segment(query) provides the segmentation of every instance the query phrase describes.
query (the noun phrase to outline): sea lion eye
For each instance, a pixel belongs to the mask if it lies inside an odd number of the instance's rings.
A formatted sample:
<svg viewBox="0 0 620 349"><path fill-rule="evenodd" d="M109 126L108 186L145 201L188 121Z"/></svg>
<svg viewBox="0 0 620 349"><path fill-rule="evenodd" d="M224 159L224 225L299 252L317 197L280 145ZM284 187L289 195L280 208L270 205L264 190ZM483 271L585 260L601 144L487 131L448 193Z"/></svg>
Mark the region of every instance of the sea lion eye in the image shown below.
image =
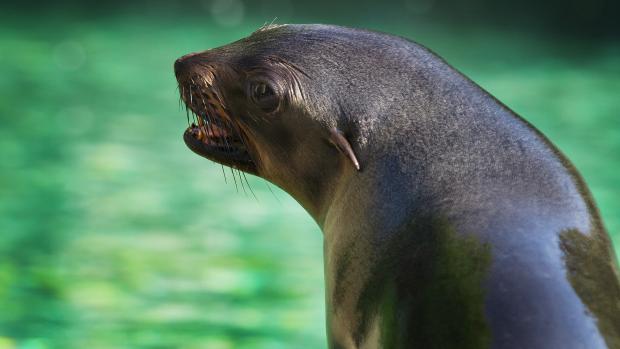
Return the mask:
<svg viewBox="0 0 620 349"><path fill-rule="evenodd" d="M280 102L279 97L273 87L269 84L261 81L257 81L250 83L249 88L249 95L253 103L254 103L261 109L265 112L269 113L275 111L278 107Z"/></svg>

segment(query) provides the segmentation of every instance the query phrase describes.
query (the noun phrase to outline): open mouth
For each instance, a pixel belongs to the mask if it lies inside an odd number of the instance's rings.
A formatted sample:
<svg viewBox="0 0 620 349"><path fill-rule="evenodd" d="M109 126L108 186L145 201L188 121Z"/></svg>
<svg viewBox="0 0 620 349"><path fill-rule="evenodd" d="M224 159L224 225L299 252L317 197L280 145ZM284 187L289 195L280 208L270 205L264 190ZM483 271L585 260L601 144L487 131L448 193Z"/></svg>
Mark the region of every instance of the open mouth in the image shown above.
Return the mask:
<svg viewBox="0 0 620 349"><path fill-rule="evenodd" d="M248 151L246 138L236 122L231 118L229 110L225 106L219 94L211 88L197 85L193 83L181 87L181 97L185 104L190 126L185 130L183 138L187 146L194 152L206 158L224 165L256 175L256 165Z"/></svg>

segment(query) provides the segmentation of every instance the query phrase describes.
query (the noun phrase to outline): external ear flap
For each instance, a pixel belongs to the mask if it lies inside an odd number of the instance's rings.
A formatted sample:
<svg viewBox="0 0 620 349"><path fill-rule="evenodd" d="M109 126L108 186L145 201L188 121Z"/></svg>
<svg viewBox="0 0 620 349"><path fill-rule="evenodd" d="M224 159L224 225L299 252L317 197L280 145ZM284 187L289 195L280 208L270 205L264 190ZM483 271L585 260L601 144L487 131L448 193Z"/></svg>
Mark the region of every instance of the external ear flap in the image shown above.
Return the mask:
<svg viewBox="0 0 620 349"><path fill-rule="evenodd" d="M350 144L341 131L336 128L332 128L330 131L330 140L338 149L341 152L351 160L356 170L360 171L360 165Z"/></svg>

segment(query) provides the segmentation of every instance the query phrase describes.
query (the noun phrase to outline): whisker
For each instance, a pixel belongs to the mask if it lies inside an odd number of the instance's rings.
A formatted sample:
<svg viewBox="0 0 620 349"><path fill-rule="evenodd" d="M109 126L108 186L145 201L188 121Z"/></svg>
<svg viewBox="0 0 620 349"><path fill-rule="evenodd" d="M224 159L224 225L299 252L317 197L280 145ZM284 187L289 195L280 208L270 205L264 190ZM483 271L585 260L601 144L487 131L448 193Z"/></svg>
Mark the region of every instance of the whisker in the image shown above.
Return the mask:
<svg viewBox="0 0 620 349"><path fill-rule="evenodd" d="M189 91L190 105L194 106L193 105L193 100L192 85L189 86Z"/></svg>
<svg viewBox="0 0 620 349"><path fill-rule="evenodd" d="M224 134L224 136L218 136L218 137L225 145L226 152L231 152L233 148L229 143L227 138ZM215 124L220 128L224 129L227 131L228 131L226 126L222 121L217 118L215 120Z"/></svg>
<svg viewBox="0 0 620 349"><path fill-rule="evenodd" d="M202 97L201 95L200 97L204 107L205 111L203 114L203 118L206 119L206 122L205 122L207 129L206 128L207 133L215 134L215 133L212 126L212 121L209 116L210 115L205 112L208 110L207 106Z"/></svg>
<svg viewBox="0 0 620 349"><path fill-rule="evenodd" d="M241 177L241 171L237 169L238 174L241 186L245 196L247 197L247 193L245 189L244 183Z"/></svg>
<svg viewBox="0 0 620 349"><path fill-rule="evenodd" d="M224 166L222 165L221 164L222 171L224 178L225 183L227 184L227 178L225 172Z"/></svg>
<svg viewBox="0 0 620 349"><path fill-rule="evenodd" d="M230 167L230 169L233 179L237 193L239 193L238 187L237 185L236 178L234 174L234 171L232 167Z"/></svg>
<svg viewBox="0 0 620 349"><path fill-rule="evenodd" d="M178 104L179 110L183 110L181 109L182 107L182 98L180 92L178 96L179 97L178 100ZM177 86L177 90L181 89L179 88L181 87Z"/></svg>
<svg viewBox="0 0 620 349"><path fill-rule="evenodd" d="M247 178L246 174L244 172L240 172L245 180L247 186L252 195L257 202L259 201L257 197L253 191Z"/></svg>
<svg viewBox="0 0 620 349"><path fill-rule="evenodd" d="M265 179L264 182L266 185L268 189L274 197L278 202L280 205L281 203L280 199L275 195L275 194L272 190L269 184Z"/></svg>
<svg viewBox="0 0 620 349"><path fill-rule="evenodd" d="M245 137L237 130L235 130L237 134L237 136L241 141L246 150L246 153L247 151L249 156L248 148L249 149L245 140ZM244 172L244 177L248 186L252 192L252 194L255 198L258 202L258 200L254 194L254 193L251 188L247 179ZM253 163L254 161L250 155L250 159L251 159Z"/></svg>
<svg viewBox="0 0 620 349"><path fill-rule="evenodd" d="M219 102L222 107L222 108L226 108L226 105L225 105L223 100L220 95L217 91L213 91L215 92L213 93L215 96L218 102Z"/></svg>

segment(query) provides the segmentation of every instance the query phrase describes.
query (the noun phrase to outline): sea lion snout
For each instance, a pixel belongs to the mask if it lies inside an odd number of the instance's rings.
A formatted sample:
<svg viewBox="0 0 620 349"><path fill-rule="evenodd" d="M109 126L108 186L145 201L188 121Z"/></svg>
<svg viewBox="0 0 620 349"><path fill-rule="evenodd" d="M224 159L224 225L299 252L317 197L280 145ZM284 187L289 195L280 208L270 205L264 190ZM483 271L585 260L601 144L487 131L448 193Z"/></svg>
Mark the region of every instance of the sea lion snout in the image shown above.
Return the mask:
<svg viewBox="0 0 620 349"><path fill-rule="evenodd" d="M200 53L198 52L187 54L175 60L174 65L174 72L176 77L179 78L189 70L195 63L196 58Z"/></svg>

